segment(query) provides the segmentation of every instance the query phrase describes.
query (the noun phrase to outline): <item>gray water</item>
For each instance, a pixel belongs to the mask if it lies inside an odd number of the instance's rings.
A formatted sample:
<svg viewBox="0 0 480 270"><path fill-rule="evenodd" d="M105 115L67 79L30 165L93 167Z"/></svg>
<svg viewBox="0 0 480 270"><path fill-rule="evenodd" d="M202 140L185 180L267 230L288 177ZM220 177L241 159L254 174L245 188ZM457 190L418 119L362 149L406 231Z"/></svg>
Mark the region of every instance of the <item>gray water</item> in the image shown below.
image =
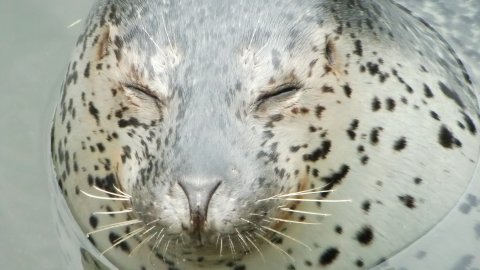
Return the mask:
<svg viewBox="0 0 480 270"><path fill-rule="evenodd" d="M93 1L53 0L40 1L32 0L0 0L0 178L0 269L69 269L63 261L51 209L48 173L48 130L63 76L75 41L81 29L81 24L67 28L73 22L86 15Z"/></svg>
<svg viewBox="0 0 480 270"><path fill-rule="evenodd" d="M82 28L82 23L68 27L74 22L85 17L93 1L53 0L0 0L0 209L0 269L70 269L79 267L70 265L62 254L62 249L57 231L58 225L53 218L49 182L53 181L48 162L48 131L55 104L59 94L60 85L75 41ZM379 268L388 269L480 269L480 178L479 173L458 205L442 223L423 238ZM427 20L451 43L472 73L476 82L480 82L480 54L477 49L480 43L480 0L447 0L427 1L401 0L400 2L413 9L415 14Z"/></svg>

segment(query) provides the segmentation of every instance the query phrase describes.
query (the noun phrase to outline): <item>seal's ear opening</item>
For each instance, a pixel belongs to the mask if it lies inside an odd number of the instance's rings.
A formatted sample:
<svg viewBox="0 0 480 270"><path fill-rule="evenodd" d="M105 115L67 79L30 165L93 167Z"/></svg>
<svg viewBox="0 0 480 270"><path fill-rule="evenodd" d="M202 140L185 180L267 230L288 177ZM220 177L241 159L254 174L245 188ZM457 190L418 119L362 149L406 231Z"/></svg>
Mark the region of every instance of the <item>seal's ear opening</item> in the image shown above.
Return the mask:
<svg viewBox="0 0 480 270"><path fill-rule="evenodd" d="M324 66L325 70L327 73L331 71L333 71L335 75L339 75L343 73L339 72L341 71L341 66L337 51L334 40L329 37L331 36L327 36L325 41L325 45L323 53L324 56L327 61L326 65Z"/></svg>
<svg viewBox="0 0 480 270"><path fill-rule="evenodd" d="M336 61L335 60L335 47L333 41L328 38L327 39L325 45L325 57L328 62L328 63L330 66L334 66Z"/></svg>
<svg viewBox="0 0 480 270"><path fill-rule="evenodd" d="M111 41L110 36L110 27L107 23L103 28L104 28L98 38L97 57L96 61L101 61L104 57L108 55L108 48Z"/></svg>

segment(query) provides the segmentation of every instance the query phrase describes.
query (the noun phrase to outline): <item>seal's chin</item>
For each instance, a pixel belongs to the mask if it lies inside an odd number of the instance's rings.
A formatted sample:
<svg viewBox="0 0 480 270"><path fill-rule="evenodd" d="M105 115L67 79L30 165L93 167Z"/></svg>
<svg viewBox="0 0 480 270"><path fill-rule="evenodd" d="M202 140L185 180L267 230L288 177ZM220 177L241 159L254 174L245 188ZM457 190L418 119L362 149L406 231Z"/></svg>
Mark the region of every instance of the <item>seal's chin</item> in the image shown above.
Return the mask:
<svg viewBox="0 0 480 270"><path fill-rule="evenodd" d="M239 237L238 234L222 234L212 231L193 234L180 234L170 238L176 242L169 248L165 252L167 256L184 261L195 263L217 262L221 260L230 259L238 259L248 254L248 250L245 245ZM243 241L247 241L244 238Z"/></svg>

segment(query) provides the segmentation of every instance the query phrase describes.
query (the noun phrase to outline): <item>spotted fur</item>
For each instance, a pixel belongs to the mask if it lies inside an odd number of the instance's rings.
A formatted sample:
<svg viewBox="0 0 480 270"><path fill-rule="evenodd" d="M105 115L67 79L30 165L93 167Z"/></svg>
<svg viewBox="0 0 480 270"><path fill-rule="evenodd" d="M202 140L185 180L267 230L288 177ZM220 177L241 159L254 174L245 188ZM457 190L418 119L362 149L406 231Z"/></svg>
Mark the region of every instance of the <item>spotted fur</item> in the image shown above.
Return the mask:
<svg viewBox="0 0 480 270"><path fill-rule="evenodd" d="M364 269L379 263L420 237L446 214L465 190L478 160L479 146L479 109L470 78L454 52L429 25L414 18L402 8L389 2L359 1L234 1L196 1L194 10L186 1L115 1L99 1L93 9L69 66L52 130L52 155L60 187L76 220L89 239L113 264L122 269L318 269ZM130 220L128 225L108 229L104 226ZM282 195L312 189L316 191L295 196ZM284 198L303 199L307 201L285 201ZM325 217L308 213L332 214Z"/></svg>

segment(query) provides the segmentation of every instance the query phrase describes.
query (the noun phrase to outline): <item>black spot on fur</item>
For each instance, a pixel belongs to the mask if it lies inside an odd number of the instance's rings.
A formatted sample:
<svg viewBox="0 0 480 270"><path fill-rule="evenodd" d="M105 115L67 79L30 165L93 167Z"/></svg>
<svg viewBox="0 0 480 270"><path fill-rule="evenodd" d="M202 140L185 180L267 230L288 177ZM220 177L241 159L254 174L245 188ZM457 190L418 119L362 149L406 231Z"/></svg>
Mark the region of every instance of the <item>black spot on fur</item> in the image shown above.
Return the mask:
<svg viewBox="0 0 480 270"><path fill-rule="evenodd" d="M376 97L375 97L372 102L372 111L374 111L374 112L379 110L381 108L381 104L380 100Z"/></svg>
<svg viewBox="0 0 480 270"><path fill-rule="evenodd" d="M103 153L105 150L105 146L101 143L97 143L97 147L100 153Z"/></svg>
<svg viewBox="0 0 480 270"><path fill-rule="evenodd" d="M370 142L373 146L374 145L378 144L379 140L379 130L380 132L379 128L373 128L370 133Z"/></svg>
<svg viewBox="0 0 480 270"><path fill-rule="evenodd" d="M436 112L432 111L430 111L430 114L432 118L438 121L440 120L439 116Z"/></svg>
<svg viewBox="0 0 480 270"><path fill-rule="evenodd" d="M477 131L476 127L473 121L467 114L463 113L464 120L466 124L468 129L471 133L471 134L475 135Z"/></svg>
<svg viewBox="0 0 480 270"><path fill-rule="evenodd" d="M331 145L331 141L325 140L327 141L323 141L321 147L320 147L316 149L311 153L310 154L306 154L303 156L303 160L306 161L310 161L314 162L321 158L324 160L330 151Z"/></svg>
<svg viewBox="0 0 480 270"><path fill-rule="evenodd" d="M333 263L340 253L340 252L337 248L331 247L326 250L323 253L320 257L320 261L319 259L320 265L325 266L329 265L332 263Z"/></svg>
<svg viewBox="0 0 480 270"><path fill-rule="evenodd" d="M365 226L357 232L356 237L357 241L361 244L364 245L368 245L370 244L374 237L374 235L372 230L369 226Z"/></svg>
<svg viewBox="0 0 480 270"><path fill-rule="evenodd" d="M405 137L403 137L399 139L394 143L394 148L396 151L400 151L404 149L407 145L407 141Z"/></svg>
<svg viewBox="0 0 480 270"><path fill-rule="evenodd" d="M88 62L85 68L84 72L84 76L85 78L89 78L90 74L90 62Z"/></svg>
<svg viewBox="0 0 480 270"><path fill-rule="evenodd" d="M145 124L140 122L139 121L137 118L132 117L127 120L123 119L121 119L118 121L118 125L120 128L124 128L130 126L137 127L141 126L145 128L148 128L148 125Z"/></svg>
<svg viewBox="0 0 480 270"><path fill-rule="evenodd" d="M362 44L361 40L356 40L354 43L355 47L355 51L354 49L353 53L359 56L362 56L363 55L363 51Z"/></svg>
<svg viewBox="0 0 480 270"><path fill-rule="evenodd" d="M325 107L318 105L315 108L315 116L316 114L317 118L321 118L322 114L322 113L325 109Z"/></svg>
<svg viewBox="0 0 480 270"><path fill-rule="evenodd" d="M351 96L352 90L348 84L347 84L343 86L343 89L345 94L349 99Z"/></svg>
<svg viewBox="0 0 480 270"><path fill-rule="evenodd" d="M421 184L423 180L421 178L417 177L415 178L414 179L414 183L418 185Z"/></svg>
<svg viewBox="0 0 480 270"><path fill-rule="evenodd" d="M323 188L326 190L332 189L335 185L339 184L347 175L351 168L347 165L343 164L341 166L337 172L334 172L330 175L322 178L322 181L326 183L326 186ZM327 193L322 193L322 196L325 197L329 194Z"/></svg>
<svg viewBox="0 0 480 270"><path fill-rule="evenodd" d="M434 96L431 90L428 85L424 84L424 91L425 97L430 98L432 98Z"/></svg>
<svg viewBox="0 0 480 270"><path fill-rule="evenodd" d="M98 109L94 106L93 102L89 102L89 112L95 119L98 125L99 121L99 113Z"/></svg>
<svg viewBox="0 0 480 270"><path fill-rule="evenodd" d="M370 201L369 200L365 200L362 204L361 207L365 212L369 212L371 205Z"/></svg>
<svg viewBox="0 0 480 270"><path fill-rule="evenodd" d="M459 107L463 108L465 107L462 101L456 92L452 90L444 84L441 82L438 83L441 91L449 98L456 102Z"/></svg>
<svg viewBox="0 0 480 270"><path fill-rule="evenodd" d="M446 126L442 125L440 129L439 135L438 139L440 144L445 148L453 148L454 146L461 147L461 142L457 139L454 136L451 132L452 131L448 130Z"/></svg>
<svg viewBox="0 0 480 270"><path fill-rule="evenodd" d="M93 215L91 215L89 219L89 222L92 228L95 229L97 228L98 224L98 218Z"/></svg>
<svg viewBox="0 0 480 270"><path fill-rule="evenodd" d="M411 209L415 208L415 198L414 198L410 195L401 195L403 196L398 196L399 200L407 207Z"/></svg>
<svg viewBox="0 0 480 270"><path fill-rule="evenodd" d="M358 127L359 123L359 121L358 119L354 119L351 123L349 129L348 128L347 133L348 137L352 140L355 140L356 135L355 131Z"/></svg>
<svg viewBox="0 0 480 270"><path fill-rule="evenodd" d="M323 86L322 87L322 92L325 93L334 93L334 89L330 86L325 85Z"/></svg>

